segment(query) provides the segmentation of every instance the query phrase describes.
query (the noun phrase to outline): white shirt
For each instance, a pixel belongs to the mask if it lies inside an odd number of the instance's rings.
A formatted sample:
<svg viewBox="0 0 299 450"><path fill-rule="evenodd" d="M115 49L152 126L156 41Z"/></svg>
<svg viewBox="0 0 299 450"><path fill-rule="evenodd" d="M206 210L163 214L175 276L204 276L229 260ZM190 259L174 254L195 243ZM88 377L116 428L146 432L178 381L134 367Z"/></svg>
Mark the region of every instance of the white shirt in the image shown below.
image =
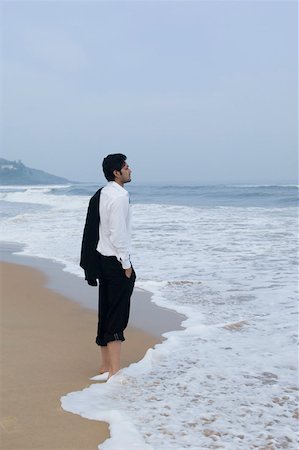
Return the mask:
<svg viewBox="0 0 299 450"><path fill-rule="evenodd" d="M105 256L116 256L119 261L120 261L124 270L131 267L130 257L131 247L131 211L129 201L129 194L124 188L114 181L110 181L103 189L102 187L99 203L100 218L99 235L99 240L97 248L98 252Z"/></svg>

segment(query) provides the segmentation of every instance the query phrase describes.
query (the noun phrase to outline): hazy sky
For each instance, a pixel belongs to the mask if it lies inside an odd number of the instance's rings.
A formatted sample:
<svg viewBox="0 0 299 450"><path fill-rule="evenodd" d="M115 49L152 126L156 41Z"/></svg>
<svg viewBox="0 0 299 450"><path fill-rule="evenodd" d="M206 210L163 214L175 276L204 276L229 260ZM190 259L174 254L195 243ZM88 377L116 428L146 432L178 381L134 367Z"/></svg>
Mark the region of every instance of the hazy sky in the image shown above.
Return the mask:
<svg viewBox="0 0 299 450"><path fill-rule="evenodd" d="M102 181L101 161L109 153L126 153L136 182L197 183L297 183L297 1L118 1L10 1L2 2L2 91L3 98L2 157L13 160L20 159L27 165L78 181Z"/></svg>

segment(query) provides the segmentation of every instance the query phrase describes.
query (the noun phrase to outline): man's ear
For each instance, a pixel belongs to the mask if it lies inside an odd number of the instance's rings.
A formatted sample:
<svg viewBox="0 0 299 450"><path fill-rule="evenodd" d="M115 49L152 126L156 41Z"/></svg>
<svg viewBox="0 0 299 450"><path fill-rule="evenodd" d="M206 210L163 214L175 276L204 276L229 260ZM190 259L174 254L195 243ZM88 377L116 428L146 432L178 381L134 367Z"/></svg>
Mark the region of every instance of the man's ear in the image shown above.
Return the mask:
<svg viewBox="0 0 299 450"><path fill-rule="evenodd" d="M114 170L113 173L114 177L117 178L119 177L119 171L118 170Z"/></svg>

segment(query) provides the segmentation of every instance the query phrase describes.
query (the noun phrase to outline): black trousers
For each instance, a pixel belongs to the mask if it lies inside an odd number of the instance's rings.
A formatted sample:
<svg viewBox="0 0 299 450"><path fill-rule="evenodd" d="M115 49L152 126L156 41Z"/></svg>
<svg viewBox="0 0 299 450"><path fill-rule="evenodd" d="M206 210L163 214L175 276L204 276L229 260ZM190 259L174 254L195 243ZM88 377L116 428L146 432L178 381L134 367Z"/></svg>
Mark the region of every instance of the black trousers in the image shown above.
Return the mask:
<svg viewBox="0 0 299 450"><path fill-rule="evenodd" d="M117 340L121 341L125 340L123 333L128 324L130 309L130 301L135 282L136 276L134 269L130 278L126 277L125 272L117 258L113 256L106 256L100 255L101 271L101 281L99 287L98 320L98 325L96 343L101 346L106 346L109 342Z"/></svg>

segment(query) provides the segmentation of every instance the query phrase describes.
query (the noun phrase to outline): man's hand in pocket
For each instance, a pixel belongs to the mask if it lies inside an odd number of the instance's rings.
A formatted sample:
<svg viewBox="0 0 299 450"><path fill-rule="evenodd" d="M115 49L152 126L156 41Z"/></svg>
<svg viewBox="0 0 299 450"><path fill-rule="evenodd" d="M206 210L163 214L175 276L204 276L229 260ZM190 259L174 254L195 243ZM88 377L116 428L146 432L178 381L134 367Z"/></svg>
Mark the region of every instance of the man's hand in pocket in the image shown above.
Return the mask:
<svg viewBox="0 0 299 450"><path fill-rule="evenodd" d="M127 278L130 278L132 274L132 267L131 267L127 269L125 269L125 274Z"/></svg>

